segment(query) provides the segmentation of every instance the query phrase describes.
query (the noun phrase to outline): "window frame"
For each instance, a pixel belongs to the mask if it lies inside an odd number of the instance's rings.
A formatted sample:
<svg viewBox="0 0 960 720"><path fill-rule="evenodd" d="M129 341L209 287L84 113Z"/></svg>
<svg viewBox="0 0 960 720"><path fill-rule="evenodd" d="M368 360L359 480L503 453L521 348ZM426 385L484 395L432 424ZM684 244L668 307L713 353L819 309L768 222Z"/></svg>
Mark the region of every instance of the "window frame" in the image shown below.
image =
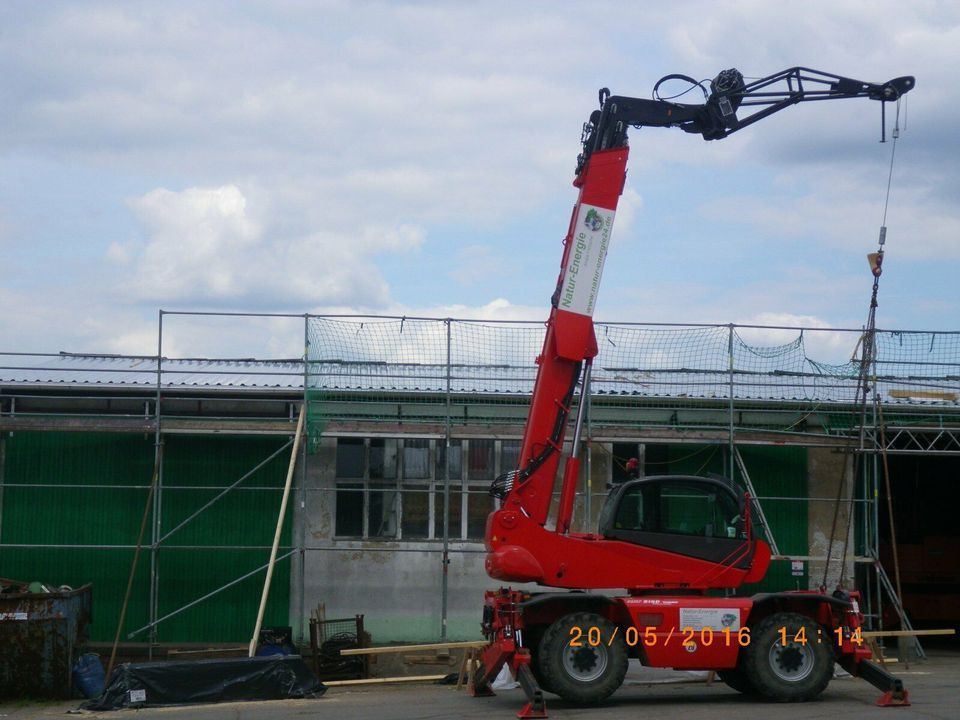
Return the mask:
<svg viewBox="0 0 960 720"><path fill-rule="evenodd" d="M331 514L334 526L333 540L338 541L359 540L377 542L442 542L444 474L437 466L441 450L447 441L444 437L417 435L375 435L368 436L344 435L335 437L332 486L334 501ZM492 473L494 478L502 472L503 442L519 442L517 438L469 437L465 438L451 438L451 446L458 444L460 448L460 477L450 477L450 496L459 495L459 511L455 517L451 517L448 542L481 544L484 538L469 536L471 496L482 496L481 488L486 480L468 480L470 441L492 442ZM395 534L386 536L370 536L371 492L395 492ZM427 492L427 537L405 537L403 531L404 495L411 492ZM337 510L340 491L362 494L361 510L362 514L361 535L340 535L337 523ZM363 477L338 477L339 462L336 456L341 440L362 440L363 454ZM387 442L396 440L396 478L371 478L371 449L374 443ZM406 477L407 441L427 442L427 477ZM499 508L500 500L494 500L493 509ZM361 485L363 489L344 487Z"/></svg>

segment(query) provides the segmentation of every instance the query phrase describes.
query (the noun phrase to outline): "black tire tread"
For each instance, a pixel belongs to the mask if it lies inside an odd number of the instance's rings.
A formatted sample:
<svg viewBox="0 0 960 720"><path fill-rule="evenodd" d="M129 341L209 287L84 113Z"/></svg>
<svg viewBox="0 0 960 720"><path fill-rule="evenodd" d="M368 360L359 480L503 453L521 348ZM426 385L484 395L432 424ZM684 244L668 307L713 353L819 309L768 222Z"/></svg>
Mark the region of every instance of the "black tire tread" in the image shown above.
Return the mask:
<svg viewBox="0 0 960 720"><path fill-rule="evenodd" d="M780 702L804 702L815 698L826 688L833 676L834 658L829 643L816 643L818 626L812 618L796 613L781 612L765 617L754 631L752 641L745 655L743 665L747 679L758 694L769 700ZM777 678L769 667L769 650L773 643L780 641L780 627L786 627L788 634L793 635L803 626L806 630L806 635L815 655L815 666L813 672L801 681L790 683Z"/></svg>
<svg viewBox="0 0 960 720"><path fill-rule="evenodd" d="M562 666L562 654L570 639L570 629L574 626L580 626L584 631L593 626L601 628L601 637L605 640L612 636L616 627L609 619L593 613L579 612L563 616L548 627L538 647L539 664L545 683L544 688L576 704L595 704L607 698L621 686L627 670L628 659L622 631L617 633L613 643L607 646L608 654L608 668L604 676L597 681L587 685L572 679Z"/></svg>
<svg viewBox="0 0 960 720"><path fill-rule="evenodd" d="M717 675L727 686L736 691L746 695L755 695L758 693L751 683L741 663L734 668L729 668L718 671Z"/></svg>

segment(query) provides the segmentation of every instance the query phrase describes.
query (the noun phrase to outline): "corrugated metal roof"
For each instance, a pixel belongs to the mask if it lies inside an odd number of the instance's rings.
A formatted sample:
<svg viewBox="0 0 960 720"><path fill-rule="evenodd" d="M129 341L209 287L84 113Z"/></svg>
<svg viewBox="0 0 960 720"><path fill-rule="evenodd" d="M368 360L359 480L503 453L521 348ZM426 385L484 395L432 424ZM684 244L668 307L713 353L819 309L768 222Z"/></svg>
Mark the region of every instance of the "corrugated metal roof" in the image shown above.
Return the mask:
<svg viewBox="0 0 960 720"><path fill-rule="evenodd" d="M143 357L62 353L58 355L8 355L0 357L0 383L14 386L37 385L52 385L68 387L91 387L134 388L157 387L157 358ZM215 359L171 359L163 358L161 386L165 388L226 388L303 389L303 362L294 360Z"/></svg>
<svg viewBox="0 0 960 720"><path fill-rule="evenodd" d="M597 396L612 396L706 400L726 400L730 398L731 376L725 372L678 369L643 370L639 369L607 368L595 366L592 375L592 393ZM326 362L310 362L310 385L319 389L362 392L369 391L443 393L446 389L446 365L366 363L357 362L343 363ZM854 403L857 398L857 377L851 374L789 373L752 373L734 372L733 395L736 400L800 403ZM536 371L536 366L451 366L450 387L453 393L525 395L532 392ZM960 379L934 377L878 378L878 387L885 402L898 405L960 407Z"/></svg>
<svg viewBox="0 0 960 720"><path fill-rule="evenodd" d="M56 355L0 355L0 384L8 386L38 386L124 388L149 388L157 386L157 358L63 353ZM300 360L214 359L164 359L162 363L161 386L166 389L262 389L303 390L304 362ZM321 390L356 392L423 393L445 393L448 380L446 364L367 362L349 362L327 359L310 362L309 387ZM678 368L653 369L607 368L597 365L593 372L593 394L609 396L711 400L729 399L731 389L730 374L721 371ZM839 373L827 374L816 372L733 373L734 399L797 403L853 403L858 395L854 368ZM449 382L452 393L526 395L532 392L536 371L536 366L455 364L450 367ZM939 376L900 378L890 376L878 378L878 387L886 404L960 408L960 378Z"/></svg>

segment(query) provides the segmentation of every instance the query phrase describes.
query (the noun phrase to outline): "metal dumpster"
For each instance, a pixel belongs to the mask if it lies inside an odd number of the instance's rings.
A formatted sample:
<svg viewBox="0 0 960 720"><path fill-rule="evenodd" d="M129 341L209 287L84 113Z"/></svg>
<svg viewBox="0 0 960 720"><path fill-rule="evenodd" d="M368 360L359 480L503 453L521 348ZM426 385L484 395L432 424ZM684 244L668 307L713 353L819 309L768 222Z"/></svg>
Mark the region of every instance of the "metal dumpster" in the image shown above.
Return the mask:
<svg viewBox="0 0 960 720"><path fill-rule="evenodd" d="M71 673L73 665L87 640L92 608L92 585L88 584L76 590L41 593L0 594L0 698L68 698L71 694Z"/></svg>

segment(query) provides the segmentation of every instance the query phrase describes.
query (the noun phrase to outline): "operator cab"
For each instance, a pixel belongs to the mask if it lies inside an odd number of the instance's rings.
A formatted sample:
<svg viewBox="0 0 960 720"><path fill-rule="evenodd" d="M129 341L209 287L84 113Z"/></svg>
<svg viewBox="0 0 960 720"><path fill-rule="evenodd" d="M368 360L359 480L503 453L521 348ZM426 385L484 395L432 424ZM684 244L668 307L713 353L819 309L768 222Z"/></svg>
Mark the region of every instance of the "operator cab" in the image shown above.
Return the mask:
<svg viewBox="0 0 960 720"><path fill-rule="evenodd" d="M743 491L724 477L675 476L652 476L623 483L610 492L601 511L598 531L602 537L719 563L729 563L732 556L740 555L737 566L748 567L753 553L737 553L748 540L744 521L746 500Z"/></svg>

